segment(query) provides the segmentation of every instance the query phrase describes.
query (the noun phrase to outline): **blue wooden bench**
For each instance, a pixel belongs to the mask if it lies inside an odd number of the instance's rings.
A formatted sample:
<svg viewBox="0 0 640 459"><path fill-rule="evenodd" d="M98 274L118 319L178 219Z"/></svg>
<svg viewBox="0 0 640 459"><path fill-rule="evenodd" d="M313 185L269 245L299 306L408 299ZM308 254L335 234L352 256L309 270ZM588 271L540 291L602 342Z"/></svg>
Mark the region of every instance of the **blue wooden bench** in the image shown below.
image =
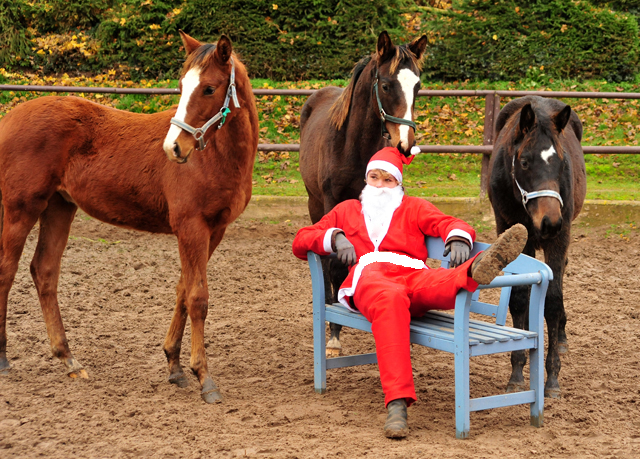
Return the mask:
<svg viewBox="0 0 640 459"><path fill-rule="evenodd" d="M455 354L455 400L456 438L468 438L470 427L470 412L520 404L530 404L531 425L538 427L543 425L544 373L544 303L548 284L553 276L552 271L545 263L525 255L521 255L504 269L505 275L497 277L490 285L482 286L473 294L462 289L458 294L453 314L433 311L420 318L413 319L410 326L410 342ZM351 312L338 302L332 305L325 304L325 290L320 256L309 251L308 260L311 273L313 294L314 380L315 392L326 393L326 370L351 366L378 363L374 353L326 359L325 322L331 322L371 333L371 324L360 314ZM473 356L500 353L530 349L530 390L520 392L470 399L469 374L469 359ZM511 286L532 285L529 312L529 331L505 326ZM449 266L449 257L442 257L444 242L439 238L427 237L426 241L430 258L439 259L445 268ZM498 305L479 301L479 289L502 288ZM495 318L495 323L470 319L470 311ZM475 242L471 256L487 248L488 244Z"/></svg>

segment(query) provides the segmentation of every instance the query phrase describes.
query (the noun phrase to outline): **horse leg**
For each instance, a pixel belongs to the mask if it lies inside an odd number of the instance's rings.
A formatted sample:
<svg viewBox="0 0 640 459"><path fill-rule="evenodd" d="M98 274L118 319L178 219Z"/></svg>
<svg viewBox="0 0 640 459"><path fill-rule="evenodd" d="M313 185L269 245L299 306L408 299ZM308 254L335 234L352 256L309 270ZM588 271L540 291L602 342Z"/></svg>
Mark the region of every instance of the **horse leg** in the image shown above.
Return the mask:
<svg viewBox="0 0 640 459"><path fill-rule="evenodd" d="M73 356L69 348L58 304L57 292L61 261L68 239L71 225L77 210L77 206L64 200L57 192L50 199L47 207L40 216L40 225L38 242L30 268L39 298L53 355L61 360L67 368L67 375L72 378L89 378L82 366Z"/></svg>
<svg viewBox="0 0 640 459"><path fill-rule="evenodd" d="M197 376L202 388L201 395L205 402L212 403L222 400L222 396L209 374L204 344L204 325L208 310L208 288L206 274L207 261L212 252L209 248L212 242L218 243L224 233L224 229L219 229L212 235L208 225L203 221L196 219L181 222L178 232L178 240L184 284L186 309L191 322L191 351L190 366L193 372Z"/></svg>
<svg viewBox="0 0 640 459"><path fill-rule="evenodd" d="M19 262L28 234L35 224L40 214L46 206L46 200L34 200L29 203L29 208L25 210L23 202L21 208L6 207L0 203L2 218L0 244L0 374L7 374L10 367L6 354L6 346L7 342L6 327L8 296L18 268Z"/></svg>
<svg viewBox="0 0 640 459"><path fill-rule="evenodd" d="M526 286L512 287L509 308L512 318L514 328L528 329L530 287ZM528 390L529 386L524 380L523 369L527 361L527 355L523 349L518 351L512 351L511 358L512 372L506 390L507 393L523 391ZM524 254L535 257L535 250L532 245L528 243L523 250Z"/></svg>
<svg viewBox="0 0 640 459"><path fill-rule="evenodd" d="M332 303L338 302L338 292L341 285L348 274L346 266L336 259L330 259L326 265L325 286L325 290L326 298L330 298ZM342 329L342 325L330 323L330 338L327 344L326 351L327 357L336 357L341 355L342 349L340 341L340 333ZM326 279L330 280L327 283Z"/></svg>
<svg viewBox="0 0 640 459"><path fill-rule="evenodd" d="M177 298L176 305L169 329L167 333L163 347L168 363L170 375L169 376L169 382L183 388L188 386L188 380L180 363L180 356L182 340L186 323L187 316L186 301L186 291L184 277L182 273L177 288Z"/></svg>
<svg viewBox="0 0 640 459"><path fill-rule="evenodd" d="M548 333L548 346L546 364L547 380L545 384L545 397L559 398L561 393L558 378L561 367L561 363L559 355L559 332L561 319L565 314L563 300L563 279L566 253L568 248L568 231L560 233L554 243L544 247L545 261L553 271L554 279L550 282L546 297L544 314Z"/></svg>
<svg viewBox="0 0 640 459"><path fill-rule="evenodd" d="M567 317L566 319L566 314L564 306L561 311L559 326L558 335L558 350L559 354L564 354L568 352L569 346L567 337L565 329L566 325ZM568 263L568 259L566 257L564 267L565 265L565 270Z"/></svg>

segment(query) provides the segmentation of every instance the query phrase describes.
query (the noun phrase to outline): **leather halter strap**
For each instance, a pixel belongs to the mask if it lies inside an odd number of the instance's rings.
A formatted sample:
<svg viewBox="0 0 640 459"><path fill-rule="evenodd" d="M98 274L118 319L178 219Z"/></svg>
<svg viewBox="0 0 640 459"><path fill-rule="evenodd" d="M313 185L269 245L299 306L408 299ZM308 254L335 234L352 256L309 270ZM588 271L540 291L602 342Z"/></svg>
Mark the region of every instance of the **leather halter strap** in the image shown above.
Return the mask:
<svg viewBox="0 0 640 459"><path fill-rule="evenodd" d="M392 122L396 124L400 124L410 126L416 132L416 126L415 122L401 118L395 117L387 114L383 108L379 95L378 82L378 71L376 68L376 73L374 85L374 90L378 106L380 116L381 120L381 134L385 139L390 140L390 134L386 128L385 121Z"/></svg>
<svg viewBox="0 0 640 459"><path fill-rule="evenodd" d="M235 82L235 68L233 58L230 58L231 68L230 80L225 99L223 105L217 114L208 121L200 128L194 128L188 124L176 118L172 118L170 123L177 126L193 135L193 136L198 142L198 146L197 150L202 150L206 147L206 143L204 140L204 136L207 130L214 124L219 121L218 130L225 124L226 116L230 113L229 104L230 100L233 100L234 106L237 108L241 108L237 96Z"/></svg>
<svg viewBox="0 0 640 459"><path fill-rule="evenodd" d="M532 192L528 192L523 189L518 182L515 176L515 153L512 158L512 167L511 174L513 179L521 194L523 206L527 211L527 204L529 200L541 197L551 197L555 198L560 201L561 209L563 206L563 201L559 193L552 190L540 190Z"/></svg>

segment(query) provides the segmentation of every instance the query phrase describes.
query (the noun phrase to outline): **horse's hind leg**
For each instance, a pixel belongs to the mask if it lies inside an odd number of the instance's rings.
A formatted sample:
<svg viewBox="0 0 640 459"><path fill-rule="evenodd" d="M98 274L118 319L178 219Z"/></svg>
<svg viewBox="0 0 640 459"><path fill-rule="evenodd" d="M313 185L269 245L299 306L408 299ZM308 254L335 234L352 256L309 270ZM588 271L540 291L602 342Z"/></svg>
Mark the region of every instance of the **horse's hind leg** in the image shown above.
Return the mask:
<svg viewBox="0 0 640 459"><path fill-rule="evenodd" d="M19 262L28 234L35 224L41 212L46 206L46 201L34 201L29 202L29 210L25 210L24 201L19 205L0 205L2 209L2 221L0 241L0 374L6 374L10 367L6 354L7 337L6 332L6 327L8 296L18 268Z"/></svg>
<svg viewBox="0 0 640 459"><path fill-rule="evenodd" d="M64 200L57 192L50 198L48 206L40 217L40 226L38 242L31 265L31 274L37 290L50 342L53 355L61 360L67 368L68 375L73 378L79 377L88 378L87 373L74 357L70 351L58 304L57 292L61 261L68 239L71 225L76 212L77 206Z"/></svg>

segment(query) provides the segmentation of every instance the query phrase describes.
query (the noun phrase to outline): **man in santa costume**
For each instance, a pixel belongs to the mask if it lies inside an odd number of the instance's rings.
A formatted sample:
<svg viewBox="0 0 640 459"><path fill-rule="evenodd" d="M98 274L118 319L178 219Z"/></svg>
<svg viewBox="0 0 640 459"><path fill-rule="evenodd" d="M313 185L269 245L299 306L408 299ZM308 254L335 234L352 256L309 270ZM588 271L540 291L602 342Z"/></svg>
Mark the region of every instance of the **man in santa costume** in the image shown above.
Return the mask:
<svg viewBox="0 0 640 459"><path fill-rule="evenodd" d="M408 434L407 409L416 399L410 356L410 322L412 317L418 317L433 309L454 309L456 293L461 289L473 291L481 284L489 284L503 268L520 254L527 240L527 232L524 226L516 225L503 233L489 249L469 260L469 256L475 237L475 230L463 221L444 214L426 200L405 195L402 185L402 167L411 162L412 156L406 158L396 148L386 147L375 154L367 165L364 189L359 200L348 200L339 204L314 225L300 229L293 242L293 254L306 261L308 250L324 256L335 252L341 261L350 267L348 276L339 289L338 300L351 311L362 313L372 324L381 382L388 414L384 429L388 438L403 438ZM429 269L425 264L428 255L424 236L441 237L445 242L445 256L450 253L452 269Z"/></svg>

